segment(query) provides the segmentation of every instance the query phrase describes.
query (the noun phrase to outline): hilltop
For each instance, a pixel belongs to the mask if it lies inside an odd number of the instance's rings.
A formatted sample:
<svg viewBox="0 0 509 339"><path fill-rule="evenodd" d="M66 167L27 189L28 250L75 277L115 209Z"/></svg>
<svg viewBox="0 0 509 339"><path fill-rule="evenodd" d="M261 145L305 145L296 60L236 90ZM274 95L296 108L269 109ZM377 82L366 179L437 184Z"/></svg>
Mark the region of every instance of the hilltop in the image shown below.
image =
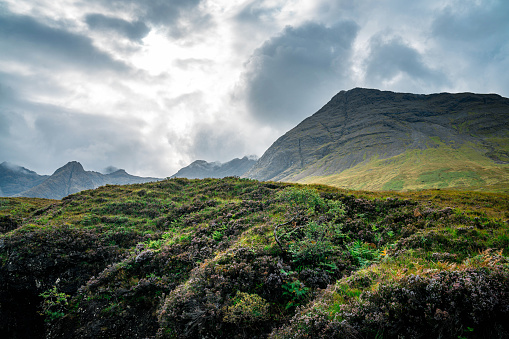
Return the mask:
<svg viewBox="0 0 509 339"><path fill-rule="evenodd" d="M378 190L409 190L435 188L456 188L507 192L509 184L509 99L494 94L448 93L424 95L357 88L347 91L342 91L332 98L323 108L278 139L244 176L255 179L328 184L351 189Z"/></svg>
<svg viewBox="0 0 509 339"><path fill-rule="evenodd" d="M142 184L102 187L73 194L61 200L0 198L0 333L10 338L362 338L402 336L408 338L505 338L509 336L509 204L508 194L430 190L411 193L353 192L326 186L308 186L276 182L231 178L192 180L177 178Z"/></svg>

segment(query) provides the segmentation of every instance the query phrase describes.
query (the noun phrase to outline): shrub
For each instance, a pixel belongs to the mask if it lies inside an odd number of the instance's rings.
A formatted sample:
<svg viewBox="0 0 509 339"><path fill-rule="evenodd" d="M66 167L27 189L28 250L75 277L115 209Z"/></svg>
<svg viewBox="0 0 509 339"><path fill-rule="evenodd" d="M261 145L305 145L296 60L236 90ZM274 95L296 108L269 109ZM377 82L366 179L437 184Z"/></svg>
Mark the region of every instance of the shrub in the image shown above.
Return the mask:
<svg viewBox="0 0 509 339"><path fill-rule="evenodd" d="M40 314L46 317L45 322L50 322L55 320L64 316L67 308L69 295L62 292L58 292L57 287L53 286L54 287L40 294L44 299L41 306L42 310Z"/></svg>
<svg viewBox="0 0 509 339"><path fill-rule="evenodd" d="M383 284L374 292L366 292L358 298L352 298L349 303L336 306L334 299L344 302L344 298L336 296L337 292L328 291L321 300L315 301L311 307L300 310L288 325L272 333L271 338L289 338L313 336L317 338L350 338L351 336L365 338L383 337L392 338L507 338L509 334L509 272L499 266L495 268L481 268L439 272L429 276L413 275L407 276L396 282ZM299 336L304 327L305 336Z"/></svg>
<svg viewBox="0 0 509 339"><path fill-rule="evenodd" d="M223 320L225 322L245 326L251 326L258 322L268 320L270 317L270 304L263 298L256 294L251 294L238 291L236 295L232 300L231 304L223 308L224 315Z"/></svg>
<svg viewBox="0 0 509 339"><path fill-rule="evenodd" d="M306 209L312 212L319 208L324 207L325 203L324 199L320 197L319 193L315 190L307 188L288 187L281 191L277 194L277 198L289 204L292 209L297 210Z"/></svg>

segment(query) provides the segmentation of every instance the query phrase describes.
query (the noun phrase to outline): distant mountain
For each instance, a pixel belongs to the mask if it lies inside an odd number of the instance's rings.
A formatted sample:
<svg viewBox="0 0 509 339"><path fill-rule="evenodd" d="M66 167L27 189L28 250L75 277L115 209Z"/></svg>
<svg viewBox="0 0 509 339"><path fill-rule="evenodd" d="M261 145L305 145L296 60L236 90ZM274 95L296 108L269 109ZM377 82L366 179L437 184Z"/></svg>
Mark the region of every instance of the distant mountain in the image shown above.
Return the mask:
<svg viewBox="0 0 509 339"><path fill-rule="evenodd" d="M43 182L48 176L46 175L40 175L35 172L20 166L12 164L8 162L4 162L0 164L0 196L7 197L23 192Z"/></svg>
<svg viewBox="0 0 509 339"><path fill-rule="evenodd" d="M277 140L244 176L255 179L330 184L351 189L380 190L395 190L454 187L484 190L509 190L509 99L493 94L479 94L467 93L453 94L445 93L424 95L357 88L349 91L342 91L316 113L302 122Z"/></svg>
<svg viewBox="0 0 509 339"><path fill-rule="evenodd" d="M181 177L191 179L216 178L222 178L232 176L240 176L247 172L256 162L256 157L246 157L246 156L241 159L237 158L225 163L215 162L207 162L203 160L197 160L185 167L179 170L179 171L171 177L176 178Z"/></svg>
<svg viewBox="0 0 509 339"><path fill-rule="evenodd" d="M52 175L48 177L41 183L23 192L16 194L16 196L31 197L54 199L60 199L66 196L83 190L96 188L107 184L120 185L127 184L142 183L160 180L156 178L134 176L127 173L123 170L118 170L109 174L102 174L98 172L90 171L85 171L79 162L72 161L55 171Z"/></svg>

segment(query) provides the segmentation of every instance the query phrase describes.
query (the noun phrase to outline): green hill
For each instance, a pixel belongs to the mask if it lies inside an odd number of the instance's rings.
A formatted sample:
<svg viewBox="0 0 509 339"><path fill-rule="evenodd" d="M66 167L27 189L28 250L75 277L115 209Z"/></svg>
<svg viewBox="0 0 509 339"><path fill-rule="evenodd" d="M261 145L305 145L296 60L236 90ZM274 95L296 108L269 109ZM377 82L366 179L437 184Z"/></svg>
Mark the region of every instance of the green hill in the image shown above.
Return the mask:
<svg viewBox="0 0 509 339"><path fill-rule="evenodd" d="M327 186L266 182L231 178L202 180L171 179L150 183L122 186L107 186L74 194L60 201L23 198L0 198L0 333L7 338L380 338L410 338L505 338L509 336L509 198L507 194L434 190L414 192L353 192Z"/></svg>
<svg viewBox="0 0 509 339"><path fill-rule="evenodd" d="M446 93L423 95L357 88L349 91L341 91L325 106L276 141L245 176L259 180L270 180L327 184L350 189L379 190L410 190L436 188L454 188L484 191L509 192L509 99L494 94Z"/></svg>

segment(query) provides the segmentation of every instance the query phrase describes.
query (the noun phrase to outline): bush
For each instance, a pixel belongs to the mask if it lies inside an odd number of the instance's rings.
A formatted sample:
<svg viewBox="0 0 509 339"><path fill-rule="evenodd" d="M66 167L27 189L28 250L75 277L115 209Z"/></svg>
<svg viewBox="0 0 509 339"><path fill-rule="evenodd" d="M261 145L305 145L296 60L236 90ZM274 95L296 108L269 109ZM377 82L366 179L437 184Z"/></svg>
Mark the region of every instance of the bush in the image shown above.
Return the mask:
<svg viewBox="0 0 509 339"><path fill-rule="evenodd" d="M271 338L294 338L305 329L304 334L318 338L349 338L353 335L363 338L373 338L377 337L394 338L509 338L509 272L500 267L493 268L482 268L440 272L429 276L411 275L403 278L399 281L382 285L375 292L368 292L338 307L334 306L335 293L330 293L321 302L317 301L309 308L300 310L287 327L282 328L272 333Z"/></svg>
<svg viewBox="0 0 509 339"><path fill-rule="evenodd" d="M251 294L238 291L236 295L229 306L225 306L223 310L224 313L223 322L231 323L243 326L252 326L258 322L268 320L270 317L270 304L263 298L256 294Z"/></svg>
<svg viewBox="0 0 509 339"><path fill-rule="evenodd" d="M58 292L57 288L56 286L40 294L40 296L44 298L44 300L42 303L42 310L40 314L46 317L45 321L50 322L60 318L64 316L67 308L69 295L62 292Z"/></svg>
<svg viewBox="0 0 509 339"><path fill-rule="evenodd" d="M325 206L325 201L322 199L317 191L312 189L306 188L288 187L281 191L277 194L277 198L289 204L291 208L295 210L299 209L308 209L310 212Z"/></svg>

